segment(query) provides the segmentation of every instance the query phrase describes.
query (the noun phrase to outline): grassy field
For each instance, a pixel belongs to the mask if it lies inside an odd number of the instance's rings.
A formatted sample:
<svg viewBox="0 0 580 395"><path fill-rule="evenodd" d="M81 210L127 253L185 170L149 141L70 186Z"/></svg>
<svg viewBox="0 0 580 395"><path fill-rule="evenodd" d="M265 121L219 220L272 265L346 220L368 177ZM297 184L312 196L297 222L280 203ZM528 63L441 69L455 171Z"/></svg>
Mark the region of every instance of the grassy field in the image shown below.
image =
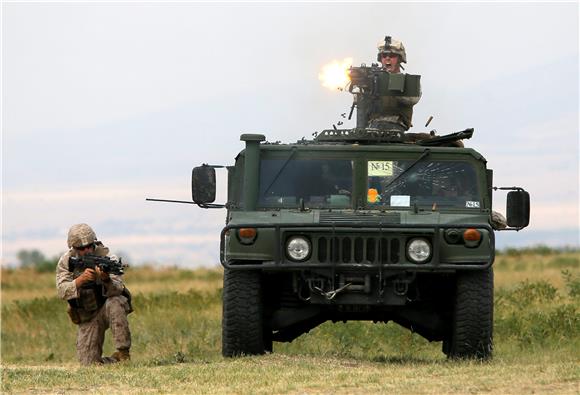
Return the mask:
<svg viewBox="0 0 580 395"><path fill-rule="evenodd" d="M55 297L54 273L39 273L32 269L2 270L1 360L2 358L2 393L214 393L398 393L458 394L471 393L580 393L580 252L560 252L537 250L508 251L498 256L495 265L496 290L494 359L488 363L447 361L438 342L432 344L394 324L376 324L364 322L341 324L326 323L289 344L274 343L274 353L266 356L225 359L221 357L221 303L222 271L218 269L181 270L170 268L156 270L149 267L129 268L125 279L134 296L135 313L129 316L133 335L132 362L123 365L83 368L78 366L75 355L76 327L67 319L65 303ZM105 353L114 352L107 338Z"/></svg>

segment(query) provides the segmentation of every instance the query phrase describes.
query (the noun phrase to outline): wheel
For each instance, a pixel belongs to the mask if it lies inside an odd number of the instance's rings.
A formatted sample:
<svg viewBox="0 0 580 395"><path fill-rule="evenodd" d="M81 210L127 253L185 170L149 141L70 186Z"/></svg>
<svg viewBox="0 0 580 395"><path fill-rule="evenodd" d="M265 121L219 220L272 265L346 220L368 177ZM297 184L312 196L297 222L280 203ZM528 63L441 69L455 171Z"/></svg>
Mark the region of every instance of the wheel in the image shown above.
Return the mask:
<svg viewBox="0 0 580 395"><path fill-rule="evenodd" d="M222 356L229 357L244 355L256 355L265 353L268 344L265 344L261 281L260 271L236 270L224 269L223 303L222 332Z"/></svg>
<svg viewBox="0 0 580 395"><path fill-rule="evenodd" d="M443 351L451 358L477 359L486 360L491 358L493 345L493 291L494 285L493 270L491 268L484 270L459 273L457 277L457 285L453 318L451 338L443 342Z"/></svg>

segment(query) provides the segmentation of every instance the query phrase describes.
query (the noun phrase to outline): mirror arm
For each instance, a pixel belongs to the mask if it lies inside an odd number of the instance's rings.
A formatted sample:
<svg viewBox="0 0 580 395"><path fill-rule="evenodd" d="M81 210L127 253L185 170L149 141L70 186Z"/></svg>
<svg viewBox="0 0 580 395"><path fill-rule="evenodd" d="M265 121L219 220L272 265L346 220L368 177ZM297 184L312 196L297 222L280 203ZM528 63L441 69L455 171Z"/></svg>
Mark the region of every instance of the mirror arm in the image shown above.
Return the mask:
<svg viewBox="0 0 580 395"><path fill-rule="evenodd" d="M229 206L226 204L216 204L210 203L206 204L200 203L193 203L198 205L198 207L206 209L219 208L225 208Z"/></svg>
<svg viewBox="0 0 580 395"><path fill-rule="evenodd" d="M207 209L208 208L224 208L228 207L228 204L209 204L197 203L193 201L170 200L166 199L162 199L146 198L146 202L147 201L166 202L173 203L194 204L201 208Z"/></svg>
<svg viewBox="0 0 580 395"><path fill-rule="evenodd" d="M493 187L491 188L495 191L500 190L510 190L521 191L525 191L524 189L520 187L515 187L515 186L513 187Z"/></svg>
<svg viewBox="0 0 580 395"><path fill-rule="evenodd" d="M519 231L525 228L523 227L505 227L507 228L499 229L494 229L494 231Z"/></svg>
<svg viewBox="0 0 580 395"><path fill-rule="evenodd" d="M193 204L198 204L192 201L171 200L165 199L146 198L146 201L166 202L172 203L176 203Z"/></svg>

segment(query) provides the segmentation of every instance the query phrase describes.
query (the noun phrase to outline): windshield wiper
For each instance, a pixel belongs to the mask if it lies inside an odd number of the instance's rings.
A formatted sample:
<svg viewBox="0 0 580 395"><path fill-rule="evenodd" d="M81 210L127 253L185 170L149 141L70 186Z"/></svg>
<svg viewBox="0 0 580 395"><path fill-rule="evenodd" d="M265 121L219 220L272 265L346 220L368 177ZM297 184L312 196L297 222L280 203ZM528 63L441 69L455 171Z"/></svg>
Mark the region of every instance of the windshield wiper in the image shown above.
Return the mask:
<svg viewBox="0 0 580 395"><path fill-rule="evenodd" d="M294 155L296 151L296 147L292 147L292 150L287 158L276 174L273 179L263 193L262 196L265 196L266 194L270 189L276 181L282 172Z"/></svg>
<svg viewBox="0 0 580 395"><path fill-rule="evenodd" d="M430 154L431 150L427 148L423 152L409 167L404 170L397 176L387 184L384 186L383 190L386 191L389 186L390 186L398 180L409 171L417 164L425 158Z"/></svg>

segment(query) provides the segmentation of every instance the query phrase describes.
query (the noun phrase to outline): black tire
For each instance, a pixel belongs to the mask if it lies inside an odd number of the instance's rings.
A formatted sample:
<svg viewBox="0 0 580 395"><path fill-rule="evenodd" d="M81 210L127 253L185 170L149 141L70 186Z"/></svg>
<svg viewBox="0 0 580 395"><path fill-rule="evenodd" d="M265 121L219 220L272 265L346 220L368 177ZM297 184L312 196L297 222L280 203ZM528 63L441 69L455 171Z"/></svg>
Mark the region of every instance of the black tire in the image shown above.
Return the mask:
<svg viewBox="0 0 580 395"><path fill-rule="evenodd" d="M256 355L265 353L267 345L264 344L264 328L261 281L260 272L245 270L234 270L224 269L223 303L222 334L222 356L231 357L243 355Z"/></svg>
<svg viewBox="0 0 580 395"><path fill-rule="evenodd" d="M486 360L491 358L493 347L493 299L494 283L493 268L486 269L488 270L459 273L457 277L457 285L453 318L452 333L451 338L443 342L443 350L450 358L459 359L475 359Z"/></svg>

